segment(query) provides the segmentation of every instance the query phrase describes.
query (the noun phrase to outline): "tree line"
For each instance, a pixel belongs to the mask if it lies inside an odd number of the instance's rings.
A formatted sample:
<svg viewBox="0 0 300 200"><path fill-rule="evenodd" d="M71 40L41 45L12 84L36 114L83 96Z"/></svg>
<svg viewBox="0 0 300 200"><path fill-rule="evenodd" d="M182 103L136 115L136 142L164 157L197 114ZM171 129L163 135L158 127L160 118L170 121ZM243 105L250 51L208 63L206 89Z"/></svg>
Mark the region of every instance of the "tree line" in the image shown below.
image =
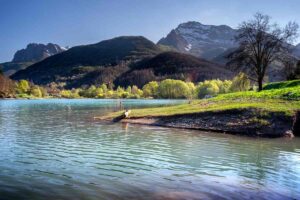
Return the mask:
<svg viewBox="0 0 300 200"><path fill-rule="evenodd" d="M250 89L250 81L244 73L240 73L231 80L218 80L220 79L208 80L195 84L191 82L186 82L181 80L167 79L160 82L154 81L149 82L141 88L139 88L135 85L124 88L119 86L114 89L110 88L107 84L102 84L97 86L93 85L86 88L80 88L68 90L63 88L63 85L52 83L44 87L33 84L26 80L21 80L15 83L15 89L14 87L15 96L19 98L92 98L129 98L133 99L146 98L169 99L184 99L205 98L226 93L240 91L246 91Z"/></svg>

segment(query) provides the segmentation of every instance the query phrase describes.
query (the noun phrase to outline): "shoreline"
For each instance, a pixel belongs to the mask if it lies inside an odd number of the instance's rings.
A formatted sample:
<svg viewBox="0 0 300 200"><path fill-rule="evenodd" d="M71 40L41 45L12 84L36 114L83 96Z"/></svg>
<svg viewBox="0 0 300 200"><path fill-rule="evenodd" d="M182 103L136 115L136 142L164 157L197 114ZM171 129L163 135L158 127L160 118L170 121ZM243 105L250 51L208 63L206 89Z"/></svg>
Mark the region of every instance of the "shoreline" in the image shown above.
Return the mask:
<svg viewBox="0 0 300 200"><path fill-rule="evenodd" d="M99 117L95 117L93 118L107 121L127 123L166 127L174 128L198 130L230 134L248 136L273 138L280 137L289 137L300 136L300 112L299 108L291 106L294 109L290 110L287 106L293 103L293 101L281 101L275 102L262 100L260 105L247 105L241 108L230 107L230 103L236 104L237 102L230 100L220 105L220 101L211 99L207 100L200 100L190 104L182 104L164 107L156 107L148 109L145 114L145 109L135 109L134 112L127 117L124 117L122 111L108 114L107 116ZM5 99L0 100L38 100L61 99L71 100L73 99L59 98L39 98L31 99L11 98ZM90 98L78 98L78 100L100 100L100 99ZM247 102L246 99L242 101L238 101L239 104ZM285 106L285 110L277 109L281 106ZM121 99L101 99L102 100L123 100ZM269 108L265 108L266 104L273 105ZM249 104L254 100L247 100ZM151 100L149 99L137 99L140 100ZM260 101L255 100L257 104ZM169 112L168 108L172 108ZM198 111L194 109L200 109ZM167 110L168 112L163 112Z"/></svg>
<svg viewBox="0 0 300 200"><path fill-rule="evenodd" d="M122 115L113 118L101 117L97 117L93 118L96 119L114 122L128 123L145 125L166 127L173 128L188 129L206 131L221 133L254 137L276 138L283 137L290 137L299 136L300 118L300 110L293 116L288 116L282 112L267 112L263 113L261 109L250 108L248 109L234 109L218 111L207 111L198 113L180 114L165 116L154 116L132 117L128 117L126 118Z"/></svg>

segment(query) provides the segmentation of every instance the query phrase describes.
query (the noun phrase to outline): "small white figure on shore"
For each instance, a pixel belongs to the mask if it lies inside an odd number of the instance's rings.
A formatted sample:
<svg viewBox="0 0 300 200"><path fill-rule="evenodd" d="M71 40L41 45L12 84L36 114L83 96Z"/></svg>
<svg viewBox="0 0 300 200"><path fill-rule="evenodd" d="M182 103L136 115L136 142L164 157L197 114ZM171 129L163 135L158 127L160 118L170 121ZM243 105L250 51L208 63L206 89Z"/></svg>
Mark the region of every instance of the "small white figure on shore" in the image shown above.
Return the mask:
<svg viewBox="0 0 300 200"><path fill-rule="evenodd" d="M124 114L126 119L127 118L128 118L131 111L132 110L126 110Z"/></svg>

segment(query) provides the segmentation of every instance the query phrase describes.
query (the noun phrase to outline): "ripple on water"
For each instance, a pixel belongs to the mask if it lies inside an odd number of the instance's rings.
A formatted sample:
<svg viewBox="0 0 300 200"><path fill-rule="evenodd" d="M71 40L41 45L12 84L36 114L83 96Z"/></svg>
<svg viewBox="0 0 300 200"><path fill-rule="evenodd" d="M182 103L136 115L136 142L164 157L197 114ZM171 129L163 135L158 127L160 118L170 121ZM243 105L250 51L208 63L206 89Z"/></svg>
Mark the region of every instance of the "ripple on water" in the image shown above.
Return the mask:
<svg viewBox="0 0 300 200"><path fill-rule="evenodd" d="M116 100L46 100L44 101L0 101L0 199L27 199L31 198L42 199L169 199L231 199L238 196L242 199L281 199L300 198L300 140L296 138L292 140L276 139L257 139L187 130L135 125L109 124L96 123L92 119L96 115L115 110ZM170 101L134 101L125 101L127 107L143 107L156 104L173 103Z"/></svg>

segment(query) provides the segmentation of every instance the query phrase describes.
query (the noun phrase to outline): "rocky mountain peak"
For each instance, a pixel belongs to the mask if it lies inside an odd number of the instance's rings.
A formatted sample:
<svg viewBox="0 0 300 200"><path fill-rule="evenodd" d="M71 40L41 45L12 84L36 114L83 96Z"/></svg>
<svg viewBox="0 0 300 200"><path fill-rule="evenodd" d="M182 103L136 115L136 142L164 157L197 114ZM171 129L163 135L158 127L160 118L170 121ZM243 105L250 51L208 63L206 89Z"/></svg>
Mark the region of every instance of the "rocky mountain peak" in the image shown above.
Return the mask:
<svg viewBox="0 0 300 200"><path fill-rule="evenodd" d="M24 49L22 49L16 52L12 61L13 62L17 63L20 62L37 62L42 60L48 57L62 52L66 50L67 49L59 46L59 45L51 43L45 44L31 43L27 45L28 46Z"/></svg>
<svg viewBox="0 0 300 200"><path fill-rule="evenodd" d="M198 57L202 57L208 59L213 59L214 57L235 46L234 38L237 33L237 31L228 26L224 25L214 26L216 25L205 25L199 22L192 21L190 22L182 23L175 29L170 32L166 37L161 39L158 43L161 44L174 47L179 51L185 53L189 53Z"/></svg>

